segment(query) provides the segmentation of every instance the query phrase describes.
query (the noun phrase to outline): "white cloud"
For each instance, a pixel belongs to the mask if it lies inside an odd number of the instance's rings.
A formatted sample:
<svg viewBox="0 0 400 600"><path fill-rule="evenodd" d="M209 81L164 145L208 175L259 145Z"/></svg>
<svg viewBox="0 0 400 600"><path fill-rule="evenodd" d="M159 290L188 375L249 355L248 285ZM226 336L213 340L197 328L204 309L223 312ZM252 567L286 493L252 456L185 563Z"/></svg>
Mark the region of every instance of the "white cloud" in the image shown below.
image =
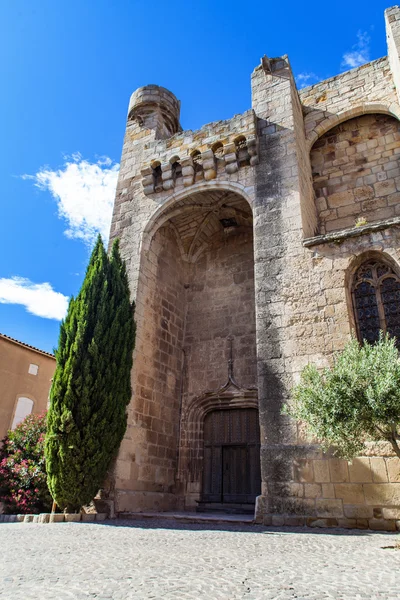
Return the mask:
<svg viewBox="0 0 400 600"><path fill-rule="evenodd" d="M68 297L60 293L53 290L51 284L47 283L36 284L25 278L15 276L10 278L0 278L0 303L5 304L17 304L25 306L27 312L37 316L51 319L60 320L65 317L68 305Z"/></svg>
<svg viewBox="0 0 400 600"><path fill-rule="evenodd" d="M65 158L64 166L54 171L48 167L43 167L34 175L24 175L23 179L31 179L39 189L49 191L57 203L59 216L67 221L68 227L65 232L67 237L83 240L87 245L91 246L99 232L105 241L108 239L119 166L107 157L101 157L94 164L84 159L78 152Z"/></svg>
<svg viewBox="0 0 400 600"><path fill-rule="evenodd" d="M322 79L314 73L312 72L304 72L296 76L296 81L299 89L312 85L320 81Z"/></svg>
<svg viewBox="0 0 400 600"><path fill-rule="evenodd" d="M343 55L343 58L341 66L344 68L355 68L360 66L364 64L369 61L370 53L370 39L369 35L365 32L359 31L357 35L358 42L354 45L353 44L351 51L347 52Z"/></svg>

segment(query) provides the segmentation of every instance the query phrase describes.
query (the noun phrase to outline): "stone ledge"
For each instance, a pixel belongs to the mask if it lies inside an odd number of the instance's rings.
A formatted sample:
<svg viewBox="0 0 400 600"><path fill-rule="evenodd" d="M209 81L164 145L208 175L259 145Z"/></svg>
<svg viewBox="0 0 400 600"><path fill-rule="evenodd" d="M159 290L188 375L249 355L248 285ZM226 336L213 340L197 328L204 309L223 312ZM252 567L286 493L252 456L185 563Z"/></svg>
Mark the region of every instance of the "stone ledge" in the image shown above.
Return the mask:
<svg viewBox="0 0 400 600"><path fill-rule="evenodd" d="M309 238L305 238L302 243L305 248L328 243L339 243L347 239L361 236L367 234L386 229L400 225L400 217L391 218L357 227L349 228L334 232Z"/></svg>
<svg viewBox="0 0 400 600"><path fill-rule="evenodd" d="M14 523L18 522L27 523L39 523L43 524L50 523L77 522L99 522L104 521L108 518L106 513L77 514L67 513L42 513L38 514L0 514L0 523Z"/></svg>

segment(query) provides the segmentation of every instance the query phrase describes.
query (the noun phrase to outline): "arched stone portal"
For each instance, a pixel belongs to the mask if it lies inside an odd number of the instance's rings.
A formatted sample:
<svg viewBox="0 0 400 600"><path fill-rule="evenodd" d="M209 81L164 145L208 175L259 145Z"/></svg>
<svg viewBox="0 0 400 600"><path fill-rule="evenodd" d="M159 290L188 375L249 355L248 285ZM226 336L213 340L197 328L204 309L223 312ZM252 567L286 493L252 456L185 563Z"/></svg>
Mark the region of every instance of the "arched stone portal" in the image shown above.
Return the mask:
<svg viewBox="0 0 400 600"><path fill-rule="evenodd" d="M170 205L160 212L143 242L137 294L137 336L133 377L133 399L130 407L128 435L123 443L119 461L127 455L130 463L129 478L124 483L126 500L119 494L119 511L124 510L124 504L132 510L187 508L194 509L200 498L203 466L202 429L205 412L199 407L207 397L216 398L223 388L233 363L237 385L233 394L225 389L225 397L244 408L250 402L252 408L257 408L257 385L253 238L253 221L251 207L244 198L235 192L220 189L193 194Z"/></svg>

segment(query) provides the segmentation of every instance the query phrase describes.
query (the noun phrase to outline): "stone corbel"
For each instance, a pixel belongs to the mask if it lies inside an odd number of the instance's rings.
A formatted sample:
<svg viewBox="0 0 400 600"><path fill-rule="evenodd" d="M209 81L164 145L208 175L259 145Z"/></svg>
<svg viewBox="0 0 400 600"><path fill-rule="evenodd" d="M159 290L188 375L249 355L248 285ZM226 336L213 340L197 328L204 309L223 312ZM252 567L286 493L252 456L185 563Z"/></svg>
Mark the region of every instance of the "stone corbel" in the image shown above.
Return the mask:
<svg viewBox="0 0 400 600"><path fill-rule="evenodd" d="M194 182L195 171L192 157L189 156L181 160L183 183L184 186L187 187L193 184Z"/></svg>
<svg viewBox="0 0 400 600"><path fill-rule="evenodd" d="M259 145L258 138L255 137L247 139L247 147L248 153L250 156L250 165L253 166L259 164Z"/></svg>
<svg viewBox="0 0 400 600"><path fill-rule="evenodd" d="M238 164L237 160L236 147L234 143L229 143L224 146L224 151L225 169L228 174L232 174L238 171Z"/></svg>
<svg viewBox="0 0 400 600"><path fill-rule="evenodd" d="M162 175L163 189L165 190L169 190L174 188L174 182L173 177L172 166L169 162L161 165Z"/></svg>
<svg viewBox="0 0 400 600"><path fill-rule="evenodd" d="M145 195L148 195L154 193L155 189L155 184L153 170L151 166L148 166L141 170L143 190Z"/></svg>
<svg viewBox="0 0 400 600"><path fill-rule="evenodd" d="M217 170L216 161L213 150L209 149L202 153L202 162L204 175L204 179L208 181L216 178L217 174Z"/></svg>

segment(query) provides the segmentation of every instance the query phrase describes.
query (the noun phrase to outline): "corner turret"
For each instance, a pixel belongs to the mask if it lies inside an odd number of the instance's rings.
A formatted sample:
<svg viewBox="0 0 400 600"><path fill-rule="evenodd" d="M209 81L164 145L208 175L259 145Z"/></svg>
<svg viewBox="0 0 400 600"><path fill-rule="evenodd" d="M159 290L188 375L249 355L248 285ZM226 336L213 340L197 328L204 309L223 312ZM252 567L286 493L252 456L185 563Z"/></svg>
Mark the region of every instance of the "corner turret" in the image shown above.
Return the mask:
<svg viewBox="0 0 400 600"><path fill-rule="evenodd" d="M167 139L182 130L179 122L180 110L180 101L176 98L174 94L165 88L155 85L148 85L137 89L132 95L130 99L128 114L128 122L136 122L139 128L154 130L156 139Z"/></svg>

